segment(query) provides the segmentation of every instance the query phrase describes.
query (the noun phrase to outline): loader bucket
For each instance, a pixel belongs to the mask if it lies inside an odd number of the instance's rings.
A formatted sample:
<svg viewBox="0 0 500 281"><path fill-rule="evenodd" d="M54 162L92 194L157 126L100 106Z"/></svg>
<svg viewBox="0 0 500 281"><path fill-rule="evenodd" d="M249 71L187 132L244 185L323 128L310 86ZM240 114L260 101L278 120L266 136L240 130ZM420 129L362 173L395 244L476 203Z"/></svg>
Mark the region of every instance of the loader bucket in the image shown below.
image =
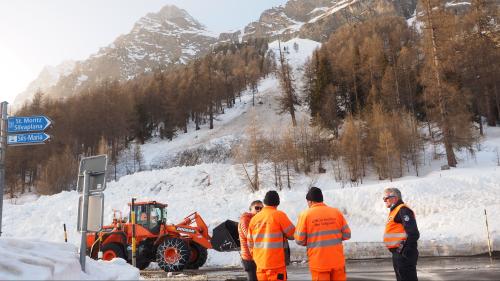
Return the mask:
<svg viewBox="0 0 500 281"><path fill-rule="evenodd" d="M238 223L234 221L228 220L214 228L211 241L213 249L217 251L222 252L236 251L240 250L240 244L238 230Z"/></svg>

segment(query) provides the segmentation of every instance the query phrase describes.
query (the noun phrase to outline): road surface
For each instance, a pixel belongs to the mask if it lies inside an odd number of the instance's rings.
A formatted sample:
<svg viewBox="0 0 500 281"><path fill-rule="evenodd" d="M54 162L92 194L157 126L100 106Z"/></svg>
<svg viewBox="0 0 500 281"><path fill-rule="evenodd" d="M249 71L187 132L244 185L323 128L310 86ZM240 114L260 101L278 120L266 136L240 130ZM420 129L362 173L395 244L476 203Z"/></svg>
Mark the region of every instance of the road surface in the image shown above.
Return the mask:
<svg viewBox="0 0 500 281"><path fill-rule="evenodd" d="M421 258L417 267L419 280L500 280L500 260L496 259L491 261L486 257L458 257L456 258ZM212 268L208 267L195 271L185 271L181 273L166 273L159 270L145 270L140 275L146 279L166 280L246 280L245 275L241 268L232 267L226 268ZM374 260L348 260L346 266L348 280L395 280L391 259L376 259ZM288 280L310 280L309 272L306 264L295 263L288 267Z"/></svg>

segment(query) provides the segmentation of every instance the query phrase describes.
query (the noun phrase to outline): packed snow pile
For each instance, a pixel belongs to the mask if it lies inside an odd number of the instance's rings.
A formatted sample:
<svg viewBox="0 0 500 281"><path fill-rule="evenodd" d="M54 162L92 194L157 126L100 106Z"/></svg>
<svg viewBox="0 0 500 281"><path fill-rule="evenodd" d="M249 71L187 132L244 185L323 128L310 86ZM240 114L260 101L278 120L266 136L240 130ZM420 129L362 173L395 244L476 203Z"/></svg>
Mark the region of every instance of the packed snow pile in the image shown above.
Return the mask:
<svg viewBox="0 0 500 281"><path fill-rule="evenodd" d="M109 262L103 261L97 261L87 258L86 265L86 272L82 272L79 261L79 256L75 245L69 244L40 241L28 239L22 239L0 238L0 280L139 280L139 270L129 265L123 259L115 259Z"/></svg>

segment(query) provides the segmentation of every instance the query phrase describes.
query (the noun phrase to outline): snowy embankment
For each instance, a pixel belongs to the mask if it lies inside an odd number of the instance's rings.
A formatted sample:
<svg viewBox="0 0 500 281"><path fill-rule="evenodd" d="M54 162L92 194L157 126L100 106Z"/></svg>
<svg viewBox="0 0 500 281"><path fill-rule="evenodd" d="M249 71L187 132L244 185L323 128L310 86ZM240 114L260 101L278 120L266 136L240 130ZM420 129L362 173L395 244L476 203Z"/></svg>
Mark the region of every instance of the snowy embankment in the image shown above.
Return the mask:
<svg viewBox="0 0 500 281"><path fill-rule="evenodd" d="M86 272L82 272L79 261L79 256L75 245L69 244L38 241L27 239L22 239L0 238L0 280L139 280L139 271L121 259L117 259L108 262L104 261L97 261L87 258L86 267Z"/></svg>
<svg viewBox="0 0 500 281"><path fill-rule="evenodd" d="M315 185L324 190L326 203L340 209L346 216L352 231L352 239L345 244L348 257L375 257L385 253L381 241L388 212L381 200L385 186L394 186L400 188L407 203L415 211L421 234L421 246L435 246L435 250L428 250L425 254L436 255L477 254L487 251L484 209L488 212L493 248L500 251L500 167L496 166L494 148L500 146L500 129L489 129L490 139L484 142L482 151L477 154L475 160L464 161L460 164L463 168L432 172L423 177L406 177L391 183L387 181L367 183L361 186L343 188L330 173L307 176L294 174L292 189L280 191L281 201L280 209L284 210L295 222L299 213L306 208L305 194L308 186ZM211 229L226 219L237 220L250 201L263 198L266 191L274 188L272 168L264 165L261 176L263 189L252 194L240 166L227 164L204 164L195 166L143 172L123 177L117 182L110 182L105 192L105 222L110 223L113 209L121 210L127 215L127 204L133 196L141 200L155 200L169 204L169 221L174 223L195 210L200 213ZM52 196L44 196L19 206L8 200L4 201L4 237L22 237L54 241L63 241L62 223L67 223L69 231L69 242L78 245L80 239L76 229L76 221L78 194L74 192L66 192ZM239 253L223 254L210 251L208 265L236 265L239 261Z"/></svg>

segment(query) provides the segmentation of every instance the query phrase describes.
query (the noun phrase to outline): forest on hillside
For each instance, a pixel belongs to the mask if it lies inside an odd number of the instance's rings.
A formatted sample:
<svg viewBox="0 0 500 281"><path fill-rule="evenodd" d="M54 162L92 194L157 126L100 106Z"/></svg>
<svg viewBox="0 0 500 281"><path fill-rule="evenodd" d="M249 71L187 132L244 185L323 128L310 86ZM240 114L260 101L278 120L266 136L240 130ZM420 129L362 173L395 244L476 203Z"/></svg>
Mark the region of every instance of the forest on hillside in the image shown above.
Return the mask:
<svg viewBox="0 0 500 281"><path fill-rule="evenodd" d="M362 180L368 166L374 167L380 179L401 177L410 164L417 174L423 145L427 142L443 147L448 166L453 167L457 165L456 150L465 149L473 154L475 145L483 134L483 117L489 127L500 123L500 68L499 5L494 1L474 0L465 14L455 13L441 1L431 0L421 0L420 4L421 10L417 18L422 27L409 26L404 19L393 17L378 18L359 24L347 25L340 29L315 53L307 66L304 93L314 121L334 131L338 141L334 144L335 157L341 157L348 168L350 181Z"/></svg>
<svg viewBox="0 0 500 281"><path fill-rule="evenodd" d="M42 92L37 93L32 102L23 106L16 114L21 116L42 114L50 117L55 125L49 132L52 136L52 141L44 146L16 147L9 148L7 156L7 192L13 195L17 192L24 193L34 187L40 194L52 194L74 188L78 167L79 157L107 153L111 179L116 179L116 170L121 152L127 148L140 149L139 145L156 135L162 138L171 140L178 134L187 132L189 122L193 122L197 131L203 126L212 129L215 116L224 113L225 108L233 107L243 91L249 87L256 91L259 80L270 73L274 66L274 57L269 58L267 40L253 40L244 44L219 46L209 54L186 65L172 66L165 69L157 69L153 74L145 75L123 83L112 81L103 82L100 86L85 90L65 100L55 100L44 97ZM133 157L139 171L141 158L140 151L136 150Z"/></svg>
<svg viewBox="0 0 500 281"><path fill-rule="evenodd" d="M496 126L500 121L500 66L499 6L492 0L474 0L466 12L456 13L438 0L420 0L416 24L410 26L404 18L389 16L378 17L361 22L353 21L337 30L312 56L304 68L304 81L297 81L285 51L281 51L276 65L274 54L268 50L266 38L237 45L220 46L207 55L184 66L172 66L124 83L109 81L64 100L55 101L44 97L42 92L15 114L21 115L44 114L51 117L56 124L51 131L54 141L43 147L10 148L7 157L7 191L13 195L18 192L23 193L33 186L40 194L51 194L74 188L79 156L106 153L115 169L121 151L136 145L134 161L141 162L139 145L157 134L162 138L169 139L186 132L191 121L198 130L202 125L212 129L215 116L234 106L240 94L248 88L255 94L260 78L276 73L281 87L281 114L291 114L293 122L283 135L263 136L254 121L248 129L248 139L234 150L235 161L241 164L253 190L259 189L259 163L266 162L273 163L276 187L290 186L291 173L325 172L325 162L333 163L335 179L358 184L373 170L380 179L394 179L412 171L418 175L426 143L434 146L434 158L444 157L451 168L457 165L456 151L464 149L473 154L483 133L483 125ZM296 121L294 115L300 105L306 105L311 115L311 122Z"/></svg>

